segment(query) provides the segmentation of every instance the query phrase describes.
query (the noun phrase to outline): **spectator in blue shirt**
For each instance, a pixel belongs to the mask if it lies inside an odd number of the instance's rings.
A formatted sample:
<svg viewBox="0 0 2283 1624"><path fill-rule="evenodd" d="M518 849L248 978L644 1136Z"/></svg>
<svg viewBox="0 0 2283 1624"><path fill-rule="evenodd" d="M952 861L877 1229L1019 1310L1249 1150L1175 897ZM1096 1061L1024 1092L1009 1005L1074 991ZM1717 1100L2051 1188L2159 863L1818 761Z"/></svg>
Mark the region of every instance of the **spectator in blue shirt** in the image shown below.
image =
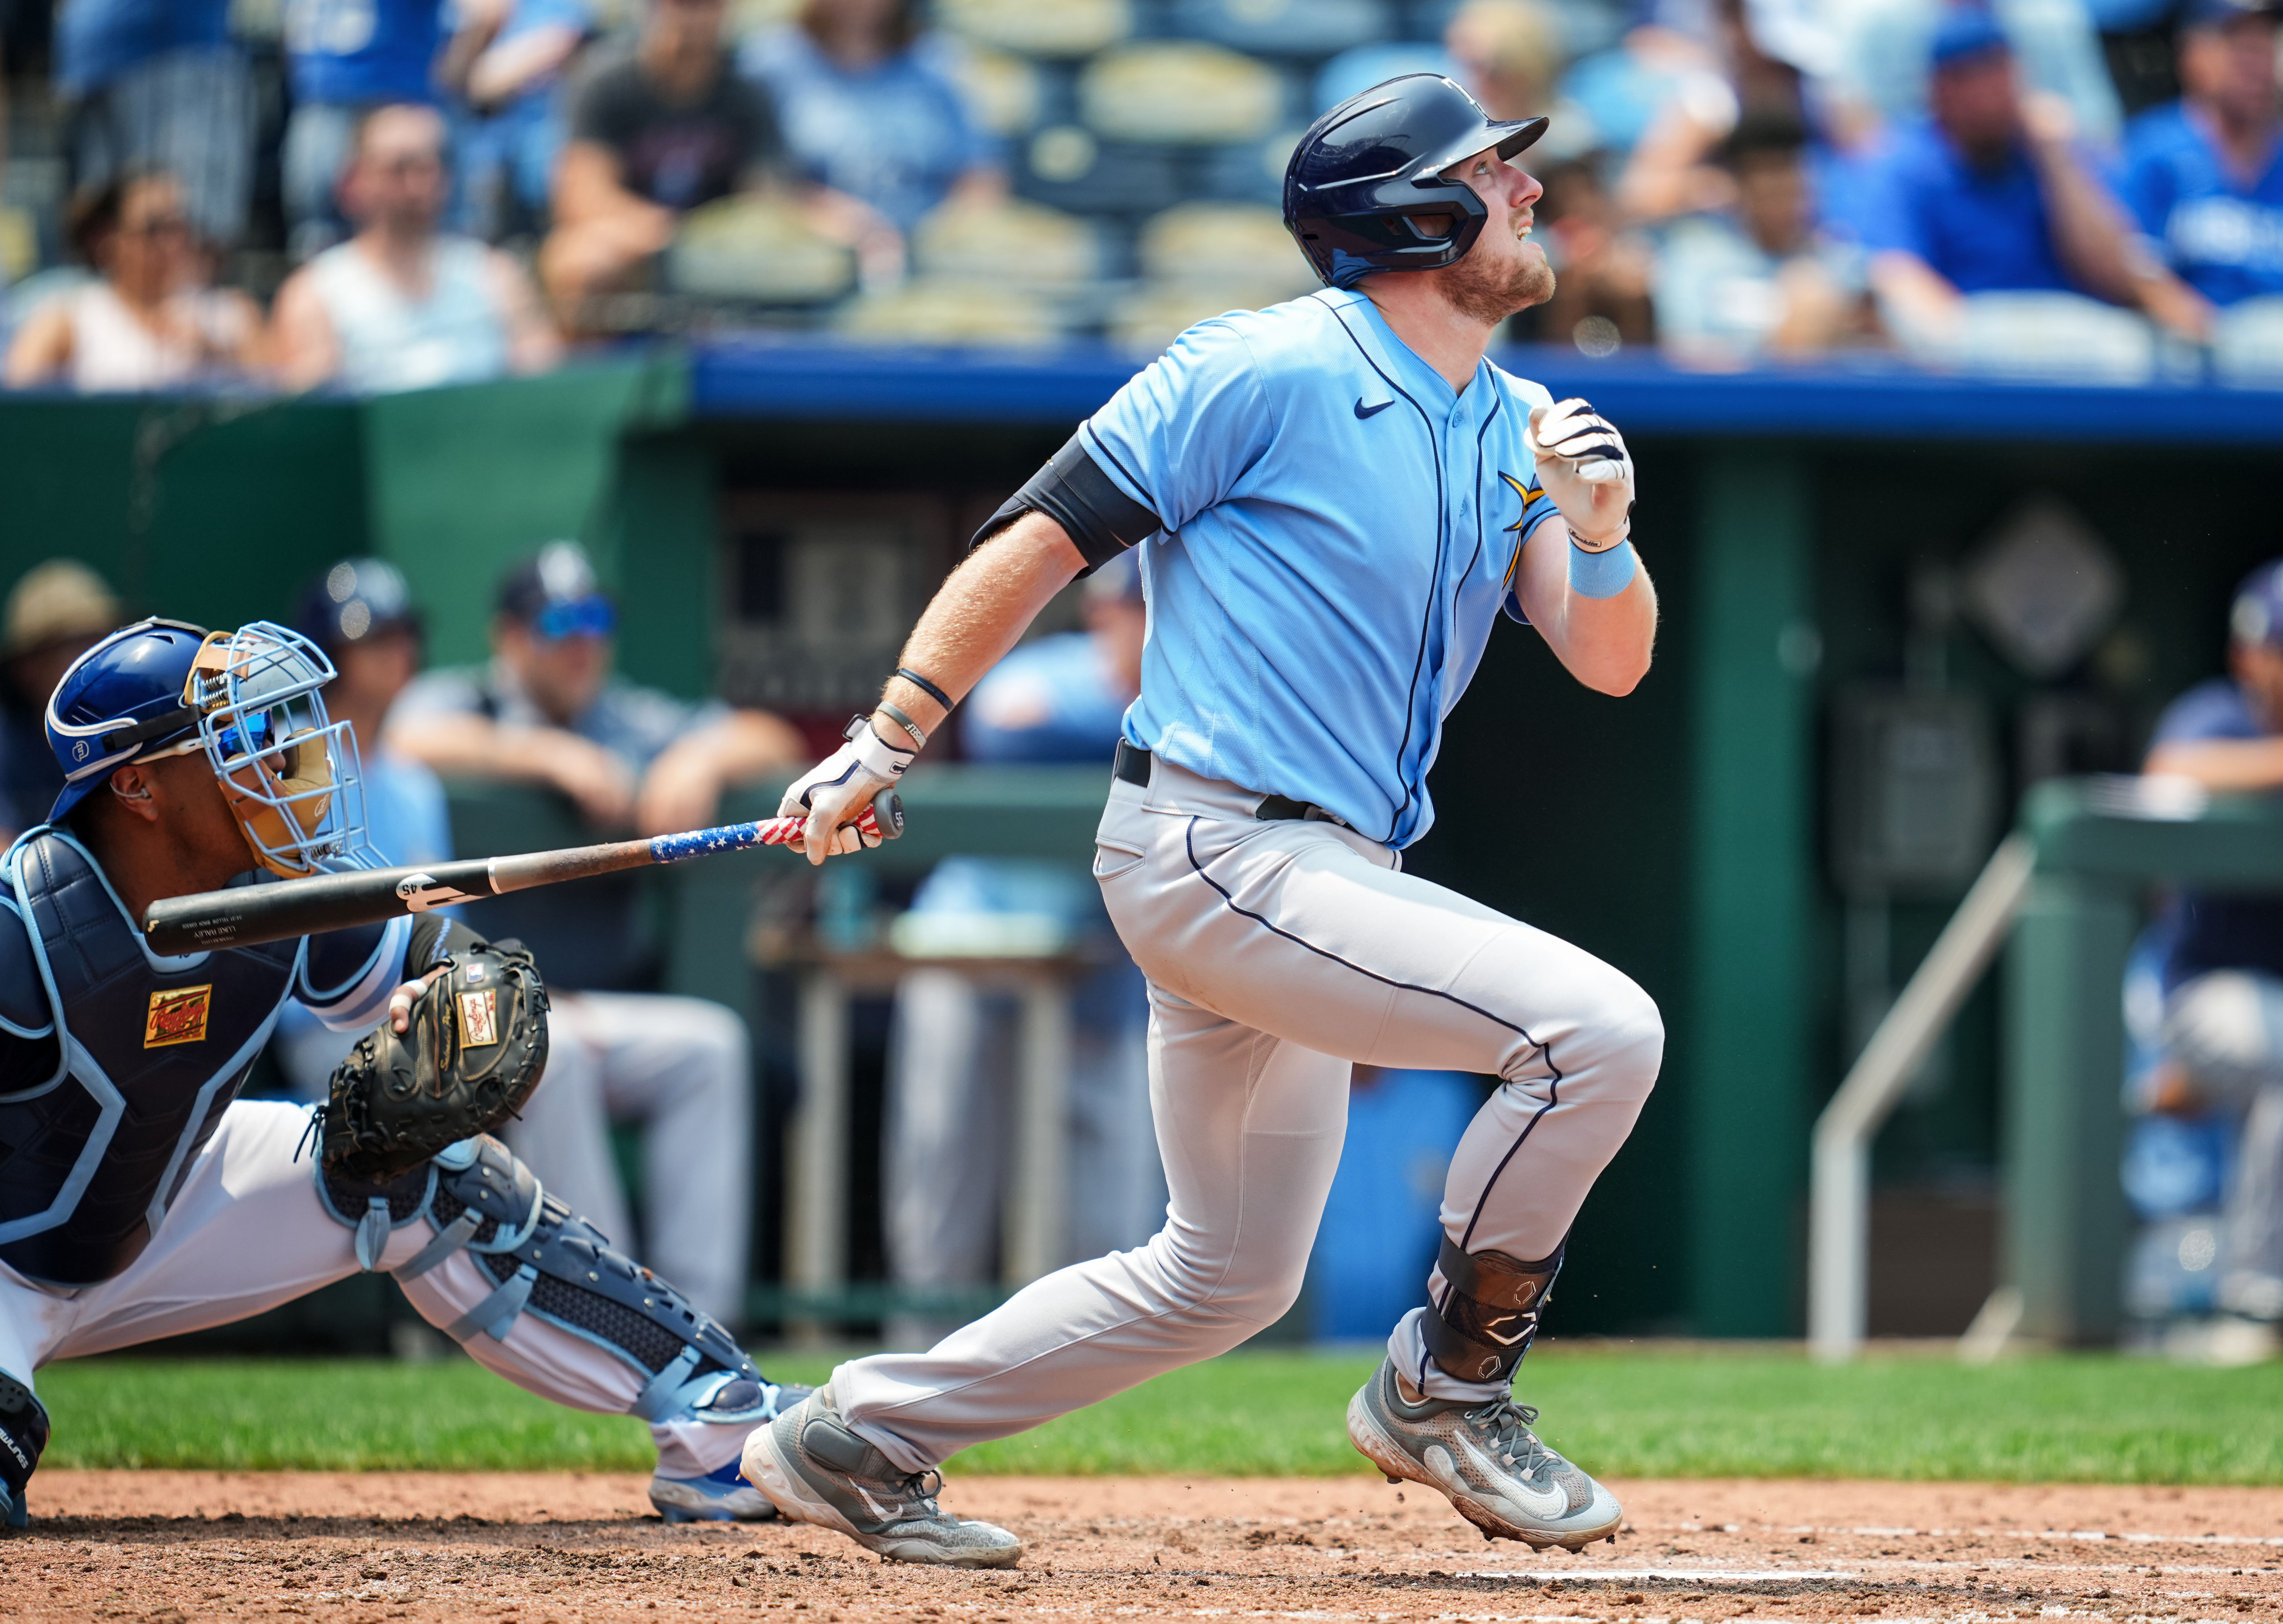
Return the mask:
<svg viewBox="0 0 2283 1624"><path fill-rule="evenodd" d="M1888 316L1906 342L1939 344L1955 332L1963 318L1963 298L1983 292L2071 292L2140 309L2168 327L2200 337L2206 327L2201 301L2162 268L2131 252L2133 236L2123 213L2075 145L2066 107L2054 97L2022 95L2006 38L1987 12L1968 5L1946 16L1932 44L1928 120L1903 128L1869 167L1868 194L1858 215L1871 256L1869 275Z"/></svg>
<svg viewBox="0 0 2283 1624"><path fill-rule="evenodd" d="M2127 134L2125 197L2166 262L2202 297L2221 307L2255 297L2283 294L2283 97L2278 95L2278 19L2270 0L2193 0L2178 41L2178 60L2184 97L2179 102L2145 113Z"/></svg>
<svg viewBox="0 0 2283 1624"><path fill-rule="evenodd" d="M339 209L334 190L351 156L360 115L379 105L435 102L434 75L443 43L439 0L286 0L285 42L293 106L282 152L284 197L292 257L303 260L349 236L351 227Z"/></svg>
<svg viewBox="0 0 2283 1624"><path fill-rule="evenodd" d="M180 183L183 208L204 247L233 247L244 229L252 185L254 128L253 89L245 57L229 35L229 0L71 0L58 8L53 39L55 89L69 108L66 138L75 191L86 192L117 175L163 167Z"/></svg>
<svg viewBox="0 0 2283 1624"><path fill-rule="evenodd" d="M543 232L555 167L565 137L565 85L570 67L596 27L590 0L460 0L454 29L439 75L444 88L456 100L454 128L460 202L456 215L459 229L488 241Z"/></svg>
<svg viewBox="0 0 2283 1624"><path fill-rule="evenodd" d="M2159 975L2163 998L2160 1059L2145 1086L2146 1107L2188 1117L2217 1114L2240 1123L2238 1152L2225 1193L2217 1302L2238 1319L2243 1346L2271 1355L2283 1316L2283 898L2183 890L2171 898L2153 937L2162 945ZM2145 765L2148 773L2188 778L2216 792L2283 792L2283 560L2256 570L2240 587L2231 611L2229 675L2203 683L2176 700L2161 719Z"/></svg>
<svg viewBox="0 0 2283 1624"><path fill-rule="evenodd" d="M739 53L739 70L765 87L775 103L791 162L808 182L865 201L902 232L955 194L997 195L1004 182L953 77L944 45L921 33L917 0L808 0L792 23L755 35Z"/></svg>

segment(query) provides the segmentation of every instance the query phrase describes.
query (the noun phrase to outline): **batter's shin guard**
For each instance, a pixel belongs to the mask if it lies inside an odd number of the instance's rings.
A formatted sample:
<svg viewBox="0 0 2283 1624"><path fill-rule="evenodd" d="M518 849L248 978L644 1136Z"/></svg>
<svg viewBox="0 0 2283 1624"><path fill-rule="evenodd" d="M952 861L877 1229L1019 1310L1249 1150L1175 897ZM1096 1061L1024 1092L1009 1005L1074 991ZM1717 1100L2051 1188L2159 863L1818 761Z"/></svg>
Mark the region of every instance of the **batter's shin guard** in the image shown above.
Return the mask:
<svg viewBox="0 0 2283 1624"><path fill-rule="evenodd" d="M1442 1299L1423 1321L1424 1341L1436 1364L1453 1378L1471 1382L1509 1381L1532 1340L1563 1256L1567 1240L1543 1261L1523 1263L1499 1252L1463 1253L1445 1234L1437 1264L1446 1282Z"/></svg>
<svg viewBox="0 0 2283 1624"><path fill-rule="evenodd" d="M48 1415L29 1387L0 1372L0 1527L21 1528L27 1526L27 1488L51 1433Z"/></svg>

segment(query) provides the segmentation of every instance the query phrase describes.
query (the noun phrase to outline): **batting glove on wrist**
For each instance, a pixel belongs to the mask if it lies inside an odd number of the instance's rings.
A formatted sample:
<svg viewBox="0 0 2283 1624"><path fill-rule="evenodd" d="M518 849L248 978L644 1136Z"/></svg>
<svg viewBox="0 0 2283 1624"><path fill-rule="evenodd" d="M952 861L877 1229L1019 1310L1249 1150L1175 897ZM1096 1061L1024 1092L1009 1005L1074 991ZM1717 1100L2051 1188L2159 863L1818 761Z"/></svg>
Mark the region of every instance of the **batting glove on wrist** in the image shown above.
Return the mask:
<svg viewBox="0 0 2283 1624"><path fill-rule="evenodd" d="M1524 442L1534 459L1538 481L1562 514L1574 542L1589 552L1605 551L1625 541L1630 534L1630 514L1635 493L1633 464L1619 432L1581 399L1572 398L1531 410Z"/></svg>
<svg viewBox="0 0 2283 1624"><path fill-rule="evenodd" d="M880 737L866 717L852 718L843 746L787 789L777 811L780 816L806 814L807 821L798 845L813 865L821 865L827 856L849 854L880 843L879 835L865 836L853 824L881 791L899 781L918 752L898 749Z"/></svg>

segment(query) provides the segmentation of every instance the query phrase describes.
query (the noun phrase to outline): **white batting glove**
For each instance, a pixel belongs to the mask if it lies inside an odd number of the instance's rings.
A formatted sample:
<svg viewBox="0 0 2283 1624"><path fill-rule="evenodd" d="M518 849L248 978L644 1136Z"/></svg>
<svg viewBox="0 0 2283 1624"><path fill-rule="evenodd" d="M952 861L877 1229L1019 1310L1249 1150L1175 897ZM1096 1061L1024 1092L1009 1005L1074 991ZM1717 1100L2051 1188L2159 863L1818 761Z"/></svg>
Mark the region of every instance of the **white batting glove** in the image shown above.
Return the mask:
<svg viewBox="0 0 2283 1624"><path fill-rule="evenodd" d="M1630 536L1630 512L1635 495L1633 464L1619 432L1580 398L1573 398L1531 410L1524 442L1534 459L1539 484L1562 512L1574 542L1588 552L1601 552L1616 547Z"/></svg>
<svg viewBox="0 0 2283 1624"><path fill-rule="evenodd" d="M821 865L828 856L846 855L881 843L878 836L865 837L853 824L880 792L899 781L918 752L892 747L874 731L868 717L852 718L841 748L787 789L777 811L780 817L806 813L807 821L798 845L813 865Z"/></svg>

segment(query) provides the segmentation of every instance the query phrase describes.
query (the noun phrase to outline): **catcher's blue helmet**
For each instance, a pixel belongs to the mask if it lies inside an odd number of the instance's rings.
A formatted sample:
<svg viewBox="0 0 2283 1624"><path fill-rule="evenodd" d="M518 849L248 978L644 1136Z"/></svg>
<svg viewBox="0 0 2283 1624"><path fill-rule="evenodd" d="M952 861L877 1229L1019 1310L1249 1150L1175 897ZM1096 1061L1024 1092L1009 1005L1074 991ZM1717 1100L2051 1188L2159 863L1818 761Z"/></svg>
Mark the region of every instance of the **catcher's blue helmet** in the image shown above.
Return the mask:
<svg viewBox="0 0 2283 1624"><path fill-rule="evenodd" d="M338 673L323 651L303 635L267 621L211 634L184 623L152 619L114 633L74 662L50 700L45 719L51 747L67 780L50 818L61 820L121 765L166 756L203 752L257 865L285 878L316 874L336 858L369 865L358 754L349 722L331 719L318 691Z"/></svg>
<svg viewBox="0 0 2283 1624"><path fill-rule="evenodd" d="M1442 178L1442 172L1491 147L1504 159L1534 144L1548 127L1547 119L1496 121L1460 86L1443 75L1421 73L1399 76L1339 104L1320 118L1302 137L1287 167L1283 191L1283 220L1321 279L1331 286L1348 287L1375 271L1434 269L1454 264L1472 247L1488 215L1484 205L1469 186Z"/></svg>
<svg viewBox="0 0 2283 1624"><path fill-rule="evenodd" d="M50 747L67 781L48 817L57 823L121 765L199 734L199 711L184 702L185 687L206 632L190 624L152 618L122 629L102 640L69 667L49 701L44 720Z"/></svg>

